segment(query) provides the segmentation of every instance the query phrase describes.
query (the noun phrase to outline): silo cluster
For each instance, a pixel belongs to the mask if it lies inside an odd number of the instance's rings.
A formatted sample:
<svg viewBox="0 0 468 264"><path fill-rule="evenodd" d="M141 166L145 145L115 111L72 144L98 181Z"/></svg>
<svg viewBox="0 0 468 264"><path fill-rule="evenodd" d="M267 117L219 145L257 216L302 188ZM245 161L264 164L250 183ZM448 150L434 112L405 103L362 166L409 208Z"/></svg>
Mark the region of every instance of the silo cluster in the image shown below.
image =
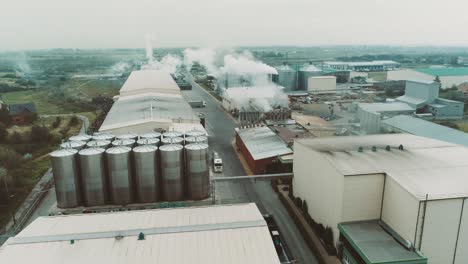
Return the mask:
<svg viewBox="0 0 468 264"><path fill-rule="evenodd" d="M81 206L127 205L137 203L152 203L166 201L199 200L209 197L210 193L210 184L208 150L208 139L204 131L190 131L184 134L174 131L170 131L162 134L155 132L139 135L129 133L118 136L102 133L91 136L85 135L77 135L62 144L60 149L51 153L52 167L56 187L57 199L58 208L70 208Z"/></svg>

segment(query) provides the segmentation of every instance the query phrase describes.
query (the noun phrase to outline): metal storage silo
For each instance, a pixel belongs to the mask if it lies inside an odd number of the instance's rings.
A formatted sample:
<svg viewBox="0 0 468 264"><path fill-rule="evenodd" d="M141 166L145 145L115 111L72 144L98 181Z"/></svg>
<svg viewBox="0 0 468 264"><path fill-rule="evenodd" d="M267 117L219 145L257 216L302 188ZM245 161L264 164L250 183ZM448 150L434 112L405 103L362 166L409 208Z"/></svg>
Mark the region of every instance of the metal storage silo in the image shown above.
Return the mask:
<svg viewBox="0 0 468 264"><path fill-rule="evenodd" d="M140 139L143 138L156 138L160 139L161 137L161 133L157 132L151 132L147 133L140 135Z"/></svg>
<svg viewBox="0 0 468 264"><path fill-rule="evenodd" d="M176 144L168 144L160 147L160 156L161 178L161 189L165 201L173 201L182 200L184 197L184 180L183 169L184 165L183 158L183 146Z"/></svg>
<svg viewBox="0 0 468 264"><path fill-rule="evenodd" d="M87 148L89 149L84 149L79 152L79 159L81 174L81 181L83 193L83 201L86 206L97 206L104 205L108 202L107 189L107 180L105 170L104 148Z"/></svg>
<svg viewBox="0 0 468 264"><path fill-rule="evenodd" d="M67 141L69 142L65 142L60 145L60 148L65 149L73 149L80 150L84 148L86 144L86 142L82 141Z"/></svg>
<svg viewBox="0 0 468 264"><path fill-rule="evenodd" d="M115 137L114 135L107 133L97 133L97 134L95 133L92 138L94 140L106 140L113 141Z"/></svg>
<svg viewBox="0 0 468 264"><path fill-rule="evenodd" d="M159 144L160 140L157 138L142 138L137 141L137 145L141 146L144 145L153 145L157 146Z"/></svg>
<svg viewBox="0 0 468 264"><path fill-rule="evenodd" d="M69 141L82 141L86 142L90 140L91 140L92 137L90 135L84 134L79 134L77 135L71 136L69 139Z"/></svg>
<svg viewBox="0 0 468 264"><path fill-rule="evenodd" d="M186 168L186 182L188 198L192 200L198 200L203 199L209 196L210 188L210 184L208 148L208 144L200 143L193 143L185 146L186 156L185 154Z"/></svg>
<svg viewBox="0 0 468 264"><path fill-rule="evenodd" d="M137 140L138 136L137 134L131 133L130 132L128 133L116 136L117 139L122 139L120 140L128 139Z"/></svg>
<svg viewBox="0 0 468 264"><path fill-rule="evenodd" d="M118 146L106 150L106 156L108 175L109 184L110 200L112 204L126 205L132 202L133 198L133 184L132 179L131 156L131 148L124 146Z"/></svg>
<svg viewBox="0 0 468 264"><path fill-rule="evenodd" d="M203 143L208 144L208 137L204 136L190 136L185 138L185 142L186 144L197 143Z"/></svg>
<svg viewBox="0 0 468 264"><path fill-rule="evenodd" d="M117 139L112 142L112 146L122 146L133 147L135 144L135 140L133 139Z"/></svg>
<svg viewBox="0 0 468 264"><path fill-rule="evenodd" d="M86 146L89 148L102 148L106 149L111 145L111 141L109 140L93 140L86 143Z"/></svg>
<svg viewBox="0 0 468 264"><path fill-rule="evenodd" d="M320 76L322 75L322 71L318 68L310 63L301 68L298 73L298 90L305 91L307 91L308 87L308 79L311 77L316 76Z"/></svg>
<svg viewBox="0 0 468 264"><path fill-rule="evenodd" d="M145 203L149 203L156 202L158 198L159 194L159 182L156 150L157 152L158 147L153 145L144 145L133 148L133 152L135 172L135 188L139 202Z"/></svg>
<svg viewBox="0 0 468 264"><path fill-rule="evenodd" d="M184 139L181 137L164 137L161 141L163 145L170 144L179 144L183 145L184 143Z"/></svg>
<svg viewBox="0 0 468 264"><path fill-rule="evenodd" d="M170 132L166 132L162 134L163 139L164 138L177 137L183 137L183 133L176 131L168 131Z"/></svg>
<svg viewBox="0 0 468 264"><path fill-rule="evenodd" d="M277 67L278 75L278 84L282 86L288 91L292 91L297 90L297 85L298 87L297 80L297 79L298 72L286 64L279 67Z"/></svg>
<svg viewBox="0 0 468 264"><path fill-rule="evenodd" d="M185 133L186 138L187 137L191 137L206 136L206 132L199 130L192 130Z"/></svg>
<svg viewBox="0 0 468 264"><path fill-rule="evenodd" d="M57 206L60 208L70 208L79 206L81 204L81 200L79 176L79 171L77 159L77 155L78 151L74 149L62 149L54 151L50 154L52 166L52 170L55 184L55 189L57 201Z"/></svg>

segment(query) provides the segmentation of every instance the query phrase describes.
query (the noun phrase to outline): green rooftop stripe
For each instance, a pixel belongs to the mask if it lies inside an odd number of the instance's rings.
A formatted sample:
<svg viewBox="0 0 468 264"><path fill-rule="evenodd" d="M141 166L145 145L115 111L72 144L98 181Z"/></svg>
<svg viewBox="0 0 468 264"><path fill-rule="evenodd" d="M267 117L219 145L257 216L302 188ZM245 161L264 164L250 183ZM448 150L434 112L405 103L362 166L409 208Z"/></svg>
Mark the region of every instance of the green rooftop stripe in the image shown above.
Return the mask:
<svg viewBox="0 0 468 264"><path fill-rule="evenodd" d="M468 67L446 67L442 68L419 68L415 69L416 71L430 75L435 76L468 76Z"/></svg>

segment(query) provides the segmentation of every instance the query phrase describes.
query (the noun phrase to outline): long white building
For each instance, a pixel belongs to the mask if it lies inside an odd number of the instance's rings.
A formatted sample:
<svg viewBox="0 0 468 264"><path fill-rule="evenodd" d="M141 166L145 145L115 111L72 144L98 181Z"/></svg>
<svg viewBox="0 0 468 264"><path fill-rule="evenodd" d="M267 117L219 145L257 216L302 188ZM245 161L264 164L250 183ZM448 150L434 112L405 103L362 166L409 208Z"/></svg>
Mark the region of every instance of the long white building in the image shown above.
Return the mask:
<svg viewBox="0 0 468 264"><path fill-rule="evenodd" d="M428 263L454 263L459 264L468 263L468 203L464 203L468 197L468 148L432 139L406 134L392 134L355 137L341 137L309 139L300 139L295 142L293 191L295 196L307 201L309 215L317 222L332 229L336 245L342 244L349 245L340 238L339 224L342 230L353 227L345 224L378 220L385 227L392 230L396 237L411 248L418 250L428 259ZM364 238L358 234L365 231L364 225L353 231L355 237ZM423 262L397 262L401 263L425 263ZM340 234L348 235L349 231Z"/></svg>
<svg viewBox="0 0 468 264"><path fill-rule="evenodd" d="M168 72L157 70L143 70L132 72L120 90L119 95L99 130L101 132L109 132L118 135L130 132L137 133L143 133L150 132L155 130L160 131L179 130L204 130L200 123L200 119L187 102L182 96L179 88Z"/></svg>
<svg viewBox="0 0 468 264"><path fill-rule="evenodd" d="M210 264L229 263L280 264L267 224L255 204L238 204L218 206L121 212L43 217L38 218L15 237L9 239L0 249L0 263L25 264L29 263L68 264L127 263L150 264L156 263L167 264Z"/></svg>

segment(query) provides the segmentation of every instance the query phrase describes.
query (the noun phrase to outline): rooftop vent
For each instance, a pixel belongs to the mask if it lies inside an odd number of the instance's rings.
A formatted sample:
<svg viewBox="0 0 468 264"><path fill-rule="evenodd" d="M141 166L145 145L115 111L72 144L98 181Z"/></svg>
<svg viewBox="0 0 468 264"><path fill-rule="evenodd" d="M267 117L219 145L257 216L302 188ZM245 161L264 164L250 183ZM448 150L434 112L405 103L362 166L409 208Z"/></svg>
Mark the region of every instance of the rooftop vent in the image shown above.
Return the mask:
<svg viewBox="0 0 468 264"><path fill-rule="evenodd" d="M145 236L141 231L138 236L138 240L145 240Z"/></svg>
<svg viewBox="0 0 468 264"><path fill-rule="evenodd" d="M363 152L363 147L361 146L358 147L358 152Z"/></svg>
<svg viewBox="0 0 468 264"><path fill-rule="evenodd" d="M388 145L384 148L388 151L392 150L390 149L392 148Z"/></svg>
<svg viewBox="0 0 468 264"><path fill-rule="evenodd" d="M402 144L400 144L398 148L400 150L404 150L404 148Z"/></svg>
<svg viewBox="0 0 468 264"><path fill-rule="evenodd" d="M376 146L372 146L372 151L375 152L377 151L377 147Z"/></svg>

